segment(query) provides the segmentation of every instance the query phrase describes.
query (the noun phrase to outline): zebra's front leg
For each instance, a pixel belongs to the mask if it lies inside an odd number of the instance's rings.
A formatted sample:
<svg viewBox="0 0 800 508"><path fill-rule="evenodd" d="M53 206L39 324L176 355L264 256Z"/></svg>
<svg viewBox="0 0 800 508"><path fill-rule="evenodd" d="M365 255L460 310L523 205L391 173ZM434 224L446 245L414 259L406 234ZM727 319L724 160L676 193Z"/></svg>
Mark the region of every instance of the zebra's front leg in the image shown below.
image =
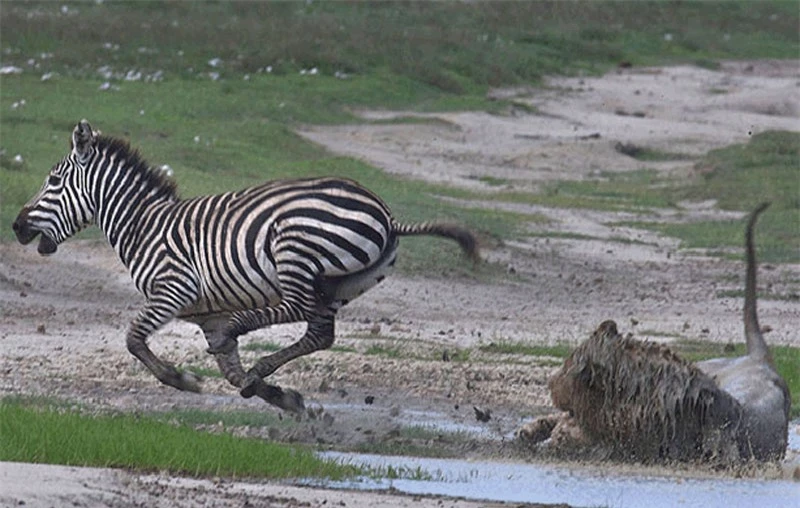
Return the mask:
<svg viewBox="0 0 800 508"><path fill-rule="evenodd" d="M126 342L129 352L141 361L162 383L184 391L200 392L200 378L191 372L181 372L172 364L163 360L154 354L147 344L147 338L165 324L175 317L180 306L174 300L167 298L151 298L145 307L133 321L127 335Z"/></svg>
<svg viewBox="0 0 800 508"><path fill-rule="evenodd" d="M294 359L331 346L334 341L334 328L335 314L326 315L314 314L308 317L308 326L306 332L297 342L270 355L262 357L248 372L240 393L243 397L248 398L257 395L258 383L263 382L263 378L269 376L286 363Z"/></svg>
<svg viewBox="0 0 800 508"><path fill-rule="evenodd" d="M200 324L209 345L209 352L214 351L216 345L225 344L225 348L219 348L213 354L221 371L230 384L240 389L246 376L240 359L237 340L228 336L225 332L228 324L228 315L223 318L213 319ZM261 398L270 404L287 411L296 412L302 412L305 408L302 395L292 389L283 389L274 385L270 385L259 379L255 387L255 395Z"/></svg>

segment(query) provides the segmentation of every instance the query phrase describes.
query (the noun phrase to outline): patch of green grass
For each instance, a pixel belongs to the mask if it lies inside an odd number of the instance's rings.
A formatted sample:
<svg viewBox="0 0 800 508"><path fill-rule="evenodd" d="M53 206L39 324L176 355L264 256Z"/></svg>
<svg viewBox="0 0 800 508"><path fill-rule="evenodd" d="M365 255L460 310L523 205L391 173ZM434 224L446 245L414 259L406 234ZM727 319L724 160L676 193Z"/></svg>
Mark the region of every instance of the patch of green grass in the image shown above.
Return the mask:
<svg viewBox="0 0 800 508"><path fill-rule="evenodd" d="M303 77L343 75L350 77L385 69L397 77L455 94L481 93L486 87L531 82L551 73L599 72L624 60L640 66L668 62L689 62L709 66L721 58L796 58L798 12L792 2L583 2L480 2L474 3L316 2L303 5L289 2L107 2L90 4L83 2L12 2L5 6L0 22L5 64L28 67L28 59L35 59L38 73L51 72L82 77L103 75L122 81L130 71L141 72L141 79L207 79L214 72L221 80L263 74L290 76L316 67L318 74Z"/></svg>
<svg viewBox="0 0 800 508"><path fill-rule="evenodd" d="M770 349L772 353L775 367L787 384L792 398L791 418L800 417L800 348L788 346L771 346ZM686 340L680 340L671 345L682 357L690 361L695 362L715 358L744 356L746 352L746 345L742 343L721 344Z"/></svg>
<svg viewBox="0 0 800 508"><path fill-rule="evenodd" d="M338 479L364 474L362 469L317 458L312 451L300 447L280 445L259 440L239 438L226 434L214 434L196 431L186 426L174 426L149 417L126 415L112 415L88 416L70 411L59 411L44 407L35 407L4 399L0 405L0 460L85 466L132 468L147 471L169 471L173 473L195 475L247 476L269 478L301 478L316 477Z"/></svg>
<svg viewBox="0 0 800 508"><path fill-rule="evenodd" d="M680 180L649 169L620 173L603 173L593 180L554 182L546 186L538 193L502 192L461 194L461 199L516 202L553 207L582 208L610 211L649 212L655 209L678 209L678 203L684 200L700 201L715 199L723 209L750 212L760 201L769 200L773 204L759 219L755 234L759 262L800 262L800 185L800 132L772 131L753 136L749 143L736 145L713 151L696 163L698 169L696 177L688 181L682 176ZM683 248L708 250L711 255L729 255L733 251L737 260L743 257L744 220L723 220L667 223L638 221L626 221L617 224L652 230L681 239Z"/></svg>
<svg viewBox="0 0 800 508"><path fill-rule="evenodd" d="M770 131L753 136L748 144L736 145L713 151L698 165L701 175L698 182L693 185L678 189L675 194L675 199L691 199L695 200L716 199L721 209L750 212L762 201L771 201L772 205L759 219L755 233L760 260L768 262L796 262L800 261L800 180L800 132ZM743 253L744 221L718 221L697 223L660 225L655 228L667 234L681 238L688 248L717 248L721 246L739 247Z"/></svg>
<svg viewBox="0 0 800 508"><path fill-rule="evenodd" d="M672 207L681 200L716 200L722 209L749 212L763 201L771 201L772 205L759 219L755 232L755 242L760 262L800 262L800 186L800 132L772 131L753 136L749 143L736 145L713 151L697 163L698 175L694 180L686 183L666 181L649 188L632 186L629 191L635 196L642 192L639 202L655 206ZM744 220L723 220L673 223L629 222L623 224L653 230L681 239L683 248L707 249L714 253L735 252L734 258L741 259L744 255Z"/></svg>
<svg viewBox="0 0 800 508"><path fill-rule="evenodd" d="M371 355L384 357L389 358L397 358L406 357L409 355L405 354L400 348L381 346L383 345L372 344L366 349L363 354L367 355Z"/></svg>
<svg viewBox="0 0 800 508"><path fill-rule="evenodd" d="M239 411L211 411L196 409L182 409L170 411L149 413L148 417L160 421L187 426L194 427L201 425L212 425L221 424L226 427L272 427L286 424L289 420L283 420L278 418L275 413L269 412Z"/></svg>
<svg viewBox="0 0 800 508"><path fill-rule="evenodd" d="M496 341L478 347L479 351L486 353L532 356L550 356L560 358L566 358L575 347L567 344L541 345L537 345L518 342L504 341Z"/></svg>
<svg viewBox="0 0 800 508"><path fill-rule="evenodd" d="M202 378L219 378L223 377L219 369L192 365L188 365L183 368L188 371Z"/></svg>
<svg viewBox="0 0 800 508"><path fill-rule="evenodd" d="M508 180L503 178L499 178L491 176L478 176L474 178L478 181L482 182L490 186L497 187L506 186L511 182Z"/></svg>
<svg viewBox="0 0 800 508"><path fill-rule="evenodd" d="M357 353L358 351L357 349L351 346L338 345L334 345L329 348L328 351L343 353Z"/></svg>

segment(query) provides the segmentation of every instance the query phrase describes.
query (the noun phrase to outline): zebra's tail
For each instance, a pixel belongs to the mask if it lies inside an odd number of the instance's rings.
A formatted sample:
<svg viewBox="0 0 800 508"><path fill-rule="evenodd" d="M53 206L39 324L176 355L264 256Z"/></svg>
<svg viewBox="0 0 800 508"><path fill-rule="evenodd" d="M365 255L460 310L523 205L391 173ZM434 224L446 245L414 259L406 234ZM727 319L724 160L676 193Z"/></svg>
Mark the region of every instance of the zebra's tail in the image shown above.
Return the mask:
<svg viewBox="0 0 800 508"><path fill-rule="evenodd" d="M478 240L472 232L461 226L449 223L431 222L427 222L408 224L393 222L394 233L400 236L413 236L424 235L437 236L451 239L456 241L467 256L475 262L480 261Z"/></svg>

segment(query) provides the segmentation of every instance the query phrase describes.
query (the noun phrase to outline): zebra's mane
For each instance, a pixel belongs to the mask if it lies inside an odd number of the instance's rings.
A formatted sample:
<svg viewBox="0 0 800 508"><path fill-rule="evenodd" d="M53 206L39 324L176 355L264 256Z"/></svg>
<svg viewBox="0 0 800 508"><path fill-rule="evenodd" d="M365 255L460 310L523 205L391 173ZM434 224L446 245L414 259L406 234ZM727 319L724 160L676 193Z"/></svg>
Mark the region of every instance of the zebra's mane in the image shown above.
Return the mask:
<svg viewBox="0 0 800 508"><path fill-rule="evenodd" d="M177 183L162 169L150 166L142 157L139 153L137 149L132 148L127 141L109 136L102 135L98 137L97 147L100 152L106 150L109 155L116 154L118 158L126 159L125 170L137 173L142 175L143 179L148 185L162 192L165 197L177 198Z"/></svg>

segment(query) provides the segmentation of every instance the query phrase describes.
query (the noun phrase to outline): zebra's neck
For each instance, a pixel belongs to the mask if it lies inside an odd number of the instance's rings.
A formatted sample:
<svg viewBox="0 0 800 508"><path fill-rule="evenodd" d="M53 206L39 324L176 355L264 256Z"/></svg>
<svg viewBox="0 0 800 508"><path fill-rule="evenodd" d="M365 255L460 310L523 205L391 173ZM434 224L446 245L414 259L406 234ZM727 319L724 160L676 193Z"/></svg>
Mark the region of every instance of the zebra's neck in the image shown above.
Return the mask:
<svg viewBox="0 0 800 508"><path fill-rule="evenodd" d="M163 229L163 221L158 217L177 200L175 185L161 170L151 167L133 150L123 141L109 138L100 143L90 171L94 174L95 222L115 250L126 267L130 268L138 250L144 248L141 238Z"/></svg>

